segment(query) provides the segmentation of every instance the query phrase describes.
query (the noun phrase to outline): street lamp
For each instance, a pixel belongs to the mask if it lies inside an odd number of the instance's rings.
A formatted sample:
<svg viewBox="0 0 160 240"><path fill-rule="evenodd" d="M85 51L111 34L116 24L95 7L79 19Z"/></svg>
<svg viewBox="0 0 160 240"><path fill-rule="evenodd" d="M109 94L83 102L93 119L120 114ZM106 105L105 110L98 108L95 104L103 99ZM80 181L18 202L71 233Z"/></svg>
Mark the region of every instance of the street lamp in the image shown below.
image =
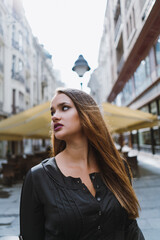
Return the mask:
<svg viewBox="0 0 160 240"><path fill-rule="evenodd" d="M84 58L83 55L79 55L78 59L76 60L72 69L74 71L78 74L79 77L83 77L83 76L85 72L90 70L90 68L87 62ZM80 84L81 84L81 91L82 89L82 83L83 85L82 81Z"/></svg>

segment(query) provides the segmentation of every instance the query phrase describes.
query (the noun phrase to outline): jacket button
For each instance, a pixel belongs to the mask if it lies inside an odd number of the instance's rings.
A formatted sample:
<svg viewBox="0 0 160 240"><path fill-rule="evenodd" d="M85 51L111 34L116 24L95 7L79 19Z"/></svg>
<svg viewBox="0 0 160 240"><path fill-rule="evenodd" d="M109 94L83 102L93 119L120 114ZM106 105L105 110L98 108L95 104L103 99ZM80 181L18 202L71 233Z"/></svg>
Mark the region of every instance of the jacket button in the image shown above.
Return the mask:
<svg viewBox="0 0 160 240"><path fill-rule="evenodd" d="M101 200L101 198L99 197L97 197L97 201L100 202Z"/></svg>
<svg viewBox="0 0 160 240"><path fill-rule="evenodd" d="M99 224L98 229L99 231L101 228Z"/></svg>
<svg viewBox="0 0 160 240"><path fill-rule="evenodd" d="M102 214L101 210L100 212L99 210L98 215L101 216Z"/></svg>

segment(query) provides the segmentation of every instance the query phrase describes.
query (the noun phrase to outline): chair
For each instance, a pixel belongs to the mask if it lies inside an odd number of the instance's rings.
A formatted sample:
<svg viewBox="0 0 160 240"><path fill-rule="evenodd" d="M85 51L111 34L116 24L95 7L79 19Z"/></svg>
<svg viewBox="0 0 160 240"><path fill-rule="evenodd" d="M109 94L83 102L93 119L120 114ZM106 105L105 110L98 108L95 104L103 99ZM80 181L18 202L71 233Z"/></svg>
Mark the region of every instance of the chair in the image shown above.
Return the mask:
<svg viewBox="0 0 160 240"><path fill-rule="evenodd" d="M127 156L127 161L131 169L133 176L133 177L137 177L139 175L139 171L138 164L137 156Z"/></svg>

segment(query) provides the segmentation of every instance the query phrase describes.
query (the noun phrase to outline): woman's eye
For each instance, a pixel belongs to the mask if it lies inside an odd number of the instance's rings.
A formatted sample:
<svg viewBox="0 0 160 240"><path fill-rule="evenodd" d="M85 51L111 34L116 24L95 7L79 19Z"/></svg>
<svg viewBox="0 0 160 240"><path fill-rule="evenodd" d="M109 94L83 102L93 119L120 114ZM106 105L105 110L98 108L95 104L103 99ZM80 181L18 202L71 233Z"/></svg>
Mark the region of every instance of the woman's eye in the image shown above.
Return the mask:
<svg viewBox="0 0 160 240"><path fill-rule="evenodd" d="M62 109L64 111L68 110L70 108L67 106L63 106Z"/></svg>
<svg viewBox="0 0 160 240"><path fill-rule="evenodd" d="M51 116L55 115L53 114L55 113L51 111Z"/></svg>

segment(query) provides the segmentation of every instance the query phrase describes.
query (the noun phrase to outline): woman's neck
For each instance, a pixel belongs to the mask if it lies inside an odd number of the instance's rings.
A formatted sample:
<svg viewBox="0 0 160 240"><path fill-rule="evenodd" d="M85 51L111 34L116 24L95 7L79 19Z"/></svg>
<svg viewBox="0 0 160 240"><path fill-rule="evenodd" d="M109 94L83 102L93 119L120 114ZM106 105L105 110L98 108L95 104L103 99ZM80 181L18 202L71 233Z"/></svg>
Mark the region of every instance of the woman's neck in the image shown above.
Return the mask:
<svg viewBox="0 0 160 240"><path fill-rule="evenodd" d="M66 143L66 147L63 153L67 158L68 159L72 162L79 165L83 164L87 165L89 164L88 159L89 150L88 147L88 140L85 138L81 139L79 139L72 141L70 141Z"/></svg>
<svg viewBox="0 0 160 240"><path fill-rule="evenodd" d="M69 175L73 176L75 173L79 175L78 176L87 172L98 172L99 170L96 160L94 152L93 152L91 147L89 147L89 144L87 138L81 139L80 138L76 140L78 141L72 141L66 142L66 148L61 152L57 155L55 156L59 167L66 176L70 176Z"/></svg>

